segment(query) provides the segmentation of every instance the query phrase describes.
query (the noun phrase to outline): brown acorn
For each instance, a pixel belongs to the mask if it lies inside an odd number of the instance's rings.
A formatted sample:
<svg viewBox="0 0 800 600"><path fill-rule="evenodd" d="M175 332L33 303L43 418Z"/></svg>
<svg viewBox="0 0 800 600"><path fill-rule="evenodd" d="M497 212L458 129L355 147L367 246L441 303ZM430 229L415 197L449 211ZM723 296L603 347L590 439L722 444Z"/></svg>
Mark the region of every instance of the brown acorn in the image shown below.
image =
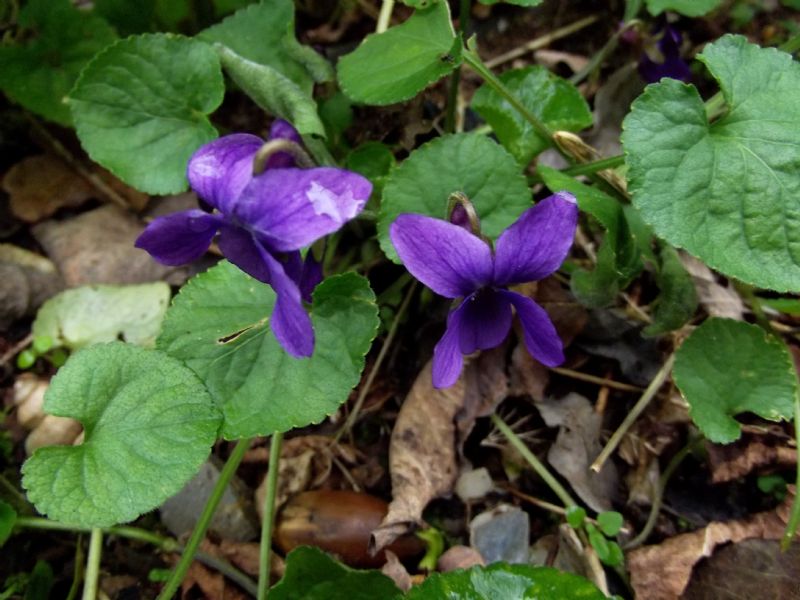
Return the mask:
<svg viewBox="0 0 800 600"><path fill-rule="evenodd" d="M349 491L317 490L300 493L288 501L279 516L274 539L284 554L301 545L312 545L336 555L346 564L356 567L380 567L386 561L383 550L374 556L369 556L368 547L371 533L381 522L388 510L387 502L367 494ZM402 560L418 555L424 550L424 543L414 536L403 536L386 549L393 552Z"/></svg>

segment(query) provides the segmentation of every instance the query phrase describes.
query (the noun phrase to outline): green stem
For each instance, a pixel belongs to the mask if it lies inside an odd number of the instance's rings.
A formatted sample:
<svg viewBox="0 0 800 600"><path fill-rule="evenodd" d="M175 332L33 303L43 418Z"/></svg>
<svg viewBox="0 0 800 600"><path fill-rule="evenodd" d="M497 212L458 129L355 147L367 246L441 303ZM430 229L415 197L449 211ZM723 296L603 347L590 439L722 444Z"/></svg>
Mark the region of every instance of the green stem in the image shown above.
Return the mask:
<svg viewBox="0 0 800 600"><path fill-rule="evenodd" d="M78 536L74 561L73 578L70 588L67 595L66 600L75 600L77 597L81 587L81 583L83 582L85 561L83 547L83 537L80 533Z"/></svg>
<svg viewBox="0 0 800 600"><path fill-rule="evenodd" d="M593 54L589 62L578 72L573 75L569 81L576 86L601 65L608 55L612 53L617 46L621 35L629 29L638 25L640 21L634 19L624 24L615 34L611 36L601 49Z"/></svg>
<svg viewBox="0 0 800 600"><path fill-rule="evenodd" d="M82 600L95 600L97 596L99 574L102 551L102 530L98 528L92 528L90 536L90 543L86 567Z"/></svg>
<svg viewBox="0 0 800 600"><path fill-rule="evenodd" d="M127 526L108 527L102 530L105 535L122 537L154 545L163 552L180 553L184 551L183 546L175 539L159 535L143 529ZM195 555L196 559L207 566L216 570L236 583L254 597L257 592L257 586L246 574L237 569L229 563L198 550ZM67 525L39 517L18 517L15 521L15 527L31 529L88 533L91 529Z"/></svg>
<svg viewBox="0 0 800 600"><path fill-rule="evenodd" d="M388 29L395 2L395 0L382 0L382 3L375 31L378 34L385 32Z"/></svg>
<svg viewBox="0 0 800 600"><path fill-rule="evenodd" d="M595 472L599 472L602 468L605 462L616 448L635 421L649 404L663 384L671 372L676 355L672 353L659 371L645 390L640 398L626 417L623 422L611 437L590 468Z"/></svg>
<svg viewBox="0 0 800 600"><path fill-rule="evenodd" d="M798 34L793 36L779 46L779 50L792 54L800 50L800 34Z"/></svg>
<svg viewBox="0 0 800 600"><path fill-rule="evenodd" d="M795 493L788 523L781 542L781 547L783 551L787 550L792 541L795 537L800 521L800 393L795 392L795 412L794 416L795 434L797 458L797 469Z"/></svg>
<svg viewBox="0 0 800 600"><path fill-rule="evenodd" d="M338 442L344 433L350 431L354 425L357 419L367 395L381 367L396 334L400 322L404 313L408 306L417 286L416 281L414 281L407 292L400 307L399 308L371 370L359 392L358 396L353 408L344 424L334 437L334 442Z"/></svg>
<svg viewBox="0 0 800 600"><path fill-rule="evenodd" d="M263 508L262 523L259 558L258 600L266 600L269 588L272 550L272 536L275 514L275 502L277 489L280 459L283 437L283 432L274 432L271 438L267 479L267 485Z"/></svg>
<svg viewBox="0 0 800 600"><path fill-rule="evenodd" d="M565 507L576 506L577 504L567 491L553 475L548 470L545 466L528 448L525 444L501 418L494 413L491 417L493 423L497 428L520 453L530 465L559 498Z"/></svg>
<svg viewBox="0 0 800 600"><path fill-rule="evenodd" d="M177 591L194 559L195 554L210 524L216 509L223 496L228 485L250 445L252 439L244 439L239 441L224 466L208 500L179 561L162 591L156 600L170 600Z"/></svg>
<svg viewBox="0 0 800 600"><path fill-rule="evenodd" d="M674 472L682 462L693 450L697 444L699 440L690 440L683 448L676 453L670 461L659 479L658 485L656 489L648 518L641 532L624 547L625 550L632 550L642 545L649 537L656 523L661 507L666 486Z"/></svg>
<svg viewBox="0 0 800 600"><path fill-rule="evenodd" d="M461 76L461 70L459 65L453 72L450 77L447 103L445 119L445 131L449 133L455 132L457 128L457 122L458 104ZM464 39L468 31L470 24L470 18L471 0L460 0L459 19L458 33Z"/></svg>
<svg viewBox="0 0 800 600"><path fill-rule="evenodd" d="M0 487L4 488L10 496L5 498L13 503L13 507L18 514L32 514L33 510L26 497L9 481L2 475L0 475Z"/></svg>
<svg viewBox="0 0 800 600"><path fill-rule="evenodd" d="M624 154L610 157L569 167L561 171L564 174L572 176L589 175L604 170L616 168L624 164L625 160Z"/></svg>
<svg viewBox="0 0 800 600"><path fill-rule="evenodd" d="M553 133L539 118L528 110L519 100L484 64L476 52L470 49L465 48L462 55L465 62L491 87L514 107L526 121L528 121L539 136L549 141L552 141Z"/></svg>

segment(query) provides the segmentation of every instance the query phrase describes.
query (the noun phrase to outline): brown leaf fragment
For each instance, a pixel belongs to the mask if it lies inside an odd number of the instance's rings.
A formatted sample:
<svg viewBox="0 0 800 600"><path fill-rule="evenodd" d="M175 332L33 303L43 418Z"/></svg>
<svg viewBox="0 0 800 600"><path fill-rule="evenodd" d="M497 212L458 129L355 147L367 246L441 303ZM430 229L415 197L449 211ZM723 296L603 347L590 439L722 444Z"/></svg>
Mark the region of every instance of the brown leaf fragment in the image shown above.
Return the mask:
<svg viewBox="0 0 800 600"><path fill-rule="evenodd" d="M683 600L737 600L743 598L794 600L800 599L800 544L792 544L785 553L781 551L779 542L765 540L751 539L720 548L710 557L700 562L695 568L690 582L683 596Z"/></svg>
<svg viewBox="0 0 800 600"><path fill-rule="evenodd" d="M144 227L135 217L112 205L106 205L71 219L60 221L50 220L35 226L32 230L33 234L59 269L68 287L102 283L111 284L132 284L163 280L169 273L179 274L185 272L172 267L167 267L156 262L144 251L134 247L134 242ZM185 277L179 277L175 283L181 283Z"/></svg>
<svg viewBox="0 0 800 600"><path fill-rule="evenodd" d="M461 545L457 545L451 547L440 556L437 563L437 570L441 572L447 572L459 569L467 569L474 566L485 566L485 562L480 553L475 549L471 547Z"/></svg>
<svg viewBox="0 0 800 600"><path fill-rule="evenodd" d="M684 252L679 252L679 257L683 265L692 277L700 304L712 317L718 317L743 320L745 309L744 303L730 283L723 285L719 283L718 278L706 265L696 258Z"/></svg>
<svg viewBox="0 0 800 600"><path fill-rule="evenodd" d="M386 561L381 570L382 573L394 581L395 585L405 593L412 587L412 581L408 572L396 555L393 552L386 550Z"/></svg>
<svg viewBox="0 0 800 600"><path fill-rule="evenodd" d="M636 593L636 597L651 600L676 600L681 597L689 582L693 568L702 558L711 556L717 546L730 542L735 543L749 539L778 540L783 536L795 490L790 488L791 492L783 503L774 510L755 514L745 519L725 522L713 522L697 531L672 537L660 544L642 547L627 554L627 561L631 583Z"/></svg>
<svg viewBox="0 0 800 600"><path fill-rule="evenodd" d="M26 158L10 168L3 179L2 188L9 194L11 211L18 218L29 223L35 223L52 215L61 208L78 206L93 196L93 188L88 182L62 161L48 153Z"/></svg>
<svg viewBox="0 0 800 600"><path fill-rule="evenodd" d="M723 483L737 479L763 467L788 467L796 464L797 458L796 450L787 446L769 444L762 440L745 438L726 445L706 443L713 483Z"/></svg>
<svg viewBox="0 0 800 600"><path fill-rule="evenodd" d="M589 468L591 464L602 449L600 441L602 415L597 414L588 399L576 393L571 393L563 398L539 403L536 406L548 427L560 427L558 437L548 452L548 461L560 475L568 481L576 493L589 507L598 512L611 510L618 483L618 476L616 468L612 461L607 461L600 472L596 473Z"/></svg>
<svg viewBox="0 0 800 600"><path fill-rule="evenodd" d="M64 283L55 265L46 258L11 244L0 244L0 330L6 330L16 320L26 316L32 316L43 302L63 289Z"/></svg>
<svg viewBox="0 0 800 600"><path fill-rule="evenodd" d="M542 402L545 397L545 390L549 382L549 370L529 354L523 343L518 343L512 354L510 373L510 386L509 395L516 396L528 395L534 402Z"/></svg>
<svg viewBox="0 0 800 600"><path fill-rule="evenodd" d="M257 576L259 572L259 557L260 547L259 543L251 542L239 542L225 539L220 542L219 550L222 555L233 564L246 573L253 576Z"/></svg>
<svg viewBox="0 0 800 600"><path fill-rule="evenodd" d="M490 414L507 393L508 385L501 348L467 361L460 379L452 386L445 389L433 389L431 377L432 363L428 362L416 379L398 415L390 442L389 459L393 495L388 514L373 532L370 547L370 552L377 552L405 533L423 524L422 512L431 499L451 494L458 475L457 456L460 443L469 434L477 417Z"/></svg>

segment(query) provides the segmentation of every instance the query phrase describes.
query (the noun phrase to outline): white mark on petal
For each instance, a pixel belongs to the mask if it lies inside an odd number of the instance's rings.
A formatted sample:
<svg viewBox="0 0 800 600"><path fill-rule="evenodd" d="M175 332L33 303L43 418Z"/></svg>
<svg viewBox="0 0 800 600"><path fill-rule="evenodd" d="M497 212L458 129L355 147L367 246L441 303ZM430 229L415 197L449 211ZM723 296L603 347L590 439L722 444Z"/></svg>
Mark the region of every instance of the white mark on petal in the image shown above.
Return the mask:
<svg viewBox="0 0 800 600"><path fill-rule="evenodd" d="M359 206L359 202L355 200L351 190L346 190L344 194L339 194L325 187L316 181L312 181L310 186L306 193L307 197L313 206L315 214L328 216L337 223L341 224L348 220L352 219L358 211Z"/></svg>

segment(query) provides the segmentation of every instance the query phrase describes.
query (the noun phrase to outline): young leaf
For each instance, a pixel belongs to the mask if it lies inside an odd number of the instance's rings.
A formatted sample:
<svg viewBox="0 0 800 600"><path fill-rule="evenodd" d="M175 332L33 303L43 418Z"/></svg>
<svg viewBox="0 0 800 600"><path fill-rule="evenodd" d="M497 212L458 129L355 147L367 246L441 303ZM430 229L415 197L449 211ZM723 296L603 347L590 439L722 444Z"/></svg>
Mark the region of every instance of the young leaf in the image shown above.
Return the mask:
<svg viewBox="0 0 800 600"><path fill-rule="evenodd" d="M217 44L216 48L225 71L260 108L273 115L291 122L301 135L316 135L324 138L326 134L324 126L319 117L316 104L312 98L292 81L270 66L258 64L244 58L225 46Z"/></svg>
<svg viewBox="0 0 800 600"><path fill-rule="evenodd" d="M81 71L93 56L117 38L115 32L102 17L76 9L69 0L29 0L19 12L19 26L29 31L20 45L0 45L0 88L13 100L28 109L66 127L72 123L69 109L64 100Z"/></svg>
<svg viewBox="0 0 800 600"><path fill-rule="evenodd" d="M674 11L689 17L697 17L702 16L712 11L722 3L722 0L645 0L649 12L655 16L665 11Z"/></svg>
<svg viewBox="0 0 800 600"><path fill-rule="evenodd" d="M313 79L302 63L295 59L294 54L299 44L294 36L294 4L289 0L263 0L238 11L221 22L205 30L198 35L199 39L213 43L217 42L229 48L240 56L253 62L270 67L294 82L301 90L310 95ZM288 36L295 42L290 52Z"/></svg>
<svg viewBox="0 0 800 600"><path fill-rule="evenodd" d="M587 523L585 528L586 530L589 542L597 554L598 558L603 562L606 563L611 556L611 550L609 546L609 541L594 525Z"/></svg>
<svg viewBox="0 0 800 600"><path fill-rule="evenodd" d="M483 233L494 239L526 209L531 206L531 193L516 161L500 146L484 136L476 134L456 134L437 138L416 150L391 173L384 189L378 223L379 241L388 258L400 262L388 234L389 226L401 213L416 213L446 219L449 195L460 191L467 195L474 205L480 219Z"/></svg>
<svg viewBox="0 0 800 600"><path fill-rule="evenodd" d="M580 528L583 524L586 518L586 510L580 506L572 505L567 508L566 515L566 519L569 525L574 529Z"/></svg>
<svg viewBox="0 0 800 600"><path fill-rule="evenodd" d="M38 510L52 519L80 527L105 527L130 521L159 505L182 488L207 457L217 434L221 418L203 385L190 370L163 353L117 342L89 347L76 353L52 380L46 395L44 408L46 413L79 419L84 426L85 442L76 446L51 446L38 449L23 465L23 486Z"/></svg>
<svg viewBox="0 0 800 600"><path fill-rule="evenodd" d="M313 357L298 360L285 353L269 330L268 316L276 299L272 288L253 279L229 263L223 262L188 282L176 297L165 319L162 332L157 341L158 347L187 364L204 381L224 416L222 434L227 440L284 431L318 422L337 410L359 379L366 354L377 331L378 319L374 295L365 279L353 273L329 278L315 289L312 312L316 341Z"/></svg>
<svg viewBox="0 0 800 600"><path fill-rule="evenodd" d="M17 515L16 511L8 504L0 499L0 548L2 547L10 536L13 530Z"/></svg>
<svg viewBox="0 0 800 600"><path fill-rule="evenodd" d="M597 254L597 263L595 269L591 271L580 270L573 273L571 280L572 291L581 302L589 306L598 307L605 306L613 302L617 295L642 269L641 253L629 227L626 215L621 204L598 188L586 185L550 167L539 165L536 170L549 189L553 192L565 190L576 196L580 209L593 216L606 230L606 237Z"/></svg>
<svg viewBox="0 0 800 600"><path fill-rule="evenodd" d="M680 260L677 251L667 244L661 243L659 257L656 274L656 282L660 292L656 302L652 317L653 321L642 331L645 336L655 336L678 329L688 322L692 317L697 309L698 301L694 282Z"/></svg>
<svg viewBox="0 0 800 600"><path fill-rule="evenodd" d="M64 291L46 301L39 310L31 330L37 340L46 337L51 340L51 347L65 346L73 350L97 343L115 341L120 335L127 342L144 346L152 346L159 331L171 294L169 286L163 282L126 286L111 286L107 285L87 286ZM40 354L45 351L37 349Z"/></svg>
<svg viewBox="0 0 800 600"><path fill-rule="evenodd" d="M617 536L623 524L623 517L619 512L613 511L607 511L599 514L598 513L597 522L603 534L609 537Z"/></svg>
<svg viewBox="0 0 800 600"><path fill-rule="evenodd" d="M800 159L800 67L789 54L748 44L744 37L727 35L708 45L699 57L718 81L728 105L728 113L710 125L702 101L695 87L668 78L648 87L625 120L623 139L634 203L659 236L699 257L714 269L758 286L778 290L800 290L800 172L796 167Z"/></svg>
<svg viewBox="0 0 800 600"><path fill-rule="evenodd" d="M458 570L446 573L433 573L421 584L412 588L406 596L407 600L484 600L511 599L560 599L605 600L606 596L590 582L582 577L547 567L533 567L525 565L510 565L503 563L497 563L484 567L476 567L466 570Z"/></svg>
<svg viewBox="0 0 800 600"><path fill-rule="evenodd" d="M592 125L592 116L587 103L575 86L540 66L508 70L498 77L505 85L532 113L553 130L579 131ZM523 164L529 163L533 157L550 146L550 142L540 137L527 120L492 88L485 83L473 96L471 106L491 126L499 141Z"/></svg>
<svg viewBox="0 0 800 600"><path fill-rule="evenodd" d="M378 571L352 569L340 563L321 550L306 546L301 546L291 551L286 558L286 568L284 576L269 592L270 600L398 600L402 597L401 592L389 578Z"/></svg>
<svg viewBox="0 0 800 600"><path fill-rule="evenodd" d="M461 63L461 41L455 34L450 18L448 2L440 1L425 9L418 9L407 21L380 34L369 35L355 51L341 58L337 67L339 83L345 94L355 101L376 105L388 105L411 98L430 84L448 74Z"/></svg>
<svg viewBox="0 0 800 600"><path fill-rule="evenodd" d="M729 319L711 318L695 330L677 351L673 375L676 384L689 405L691 418L711 442L728 443L736 440L741 434L740 424L732 417L743 412L751 412L771 421L788 420L792 418L794 397L797 392L797 381L793 363L786 346L754 325Z"/></svg>
<svg viewBox="0 0 800 600"><path fill-rule="evenodd" d="M224 83L216 54L207 44L186 38L165 34L148 34L121 40L100 53L84 70L70 95L69 101L79 138L91 157L129 184L152 195L181 192L187 185L185 173L188 159L199 146L216 138L218 134L206 116L221 104L224 92Z"/></svg>

